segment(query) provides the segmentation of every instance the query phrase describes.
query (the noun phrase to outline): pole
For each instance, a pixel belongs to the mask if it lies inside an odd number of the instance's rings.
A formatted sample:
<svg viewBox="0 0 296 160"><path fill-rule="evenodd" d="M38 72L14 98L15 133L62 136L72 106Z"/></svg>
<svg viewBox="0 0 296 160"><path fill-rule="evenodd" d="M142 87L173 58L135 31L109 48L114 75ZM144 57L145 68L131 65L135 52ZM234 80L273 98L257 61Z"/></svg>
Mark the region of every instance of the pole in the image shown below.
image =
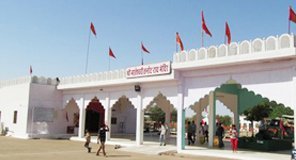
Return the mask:
<svg viewBox="0 0 296 160"><path fill-rule="evenodd" d="M88 66L88 62L89 52L90 40L91 30L89 30L88 44L87 49L86 63L85 70L85 74L87 74Z"/></svg>
<svg viewBox="0 0 296 160"><path fill-rule="evenodd" d="M290 34L290 20L288 18L288 34Z"/></svg>
<svg viewBox="0 0 296 160"><path fill-rule="evenodd" d="M141 65L143 65L144 64L143 55L142 45L143 43L141 41Z"/></svg>
<svg viewBox="0 0 296 160"><path fill-rule="evenodd" d="M178 53L178 45L176 41L176 53Z"/></svg>
<svg viewBox="0 0 296 160"><path fill-rule="evenodd" d="M229 44L226 42L226 33L224 36L224 41L225 45Z"/></svg>
<svg viewBox="0 0 296 160"><path fill-rule="evenodd" d="M204 46L204 32L202 30L201 39L201 44L203 48Z"/></svg>
<svg viewBox="0 0 296 160"><path fill-rule="evenodd" d="M107 57L109 57L108 70L109 72L110 70L110 56Z"/></svg>

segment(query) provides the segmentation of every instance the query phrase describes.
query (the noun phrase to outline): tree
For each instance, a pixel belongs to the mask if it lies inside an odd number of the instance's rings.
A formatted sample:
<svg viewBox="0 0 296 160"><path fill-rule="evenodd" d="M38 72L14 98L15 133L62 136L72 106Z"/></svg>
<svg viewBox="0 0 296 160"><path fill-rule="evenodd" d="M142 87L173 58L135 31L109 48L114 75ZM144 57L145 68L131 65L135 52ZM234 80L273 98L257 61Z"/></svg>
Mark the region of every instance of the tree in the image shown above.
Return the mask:
<svg viewBox="0 0 296 160"><path fill-rule="evenodd" d="M162 110L162 109L157 106L155 106L149 109L150 115L150 117L152 121L161 122L159 121L164 122L165 120L165 114Z"/></svg>
<svg viewBox="0 0 296 160"><path fill-rule="evenodd" d="M230 126L232 123L232 118L228 115L223 115L225 116L219 115L217 115L216 118L219 122L226 126Z"/></svg>
<svg viewBox="0 0 296 160"><path fill-rule="evenodd" d="M173 110L171 113L171 121L173 122L177 122L177 111L178 110L174 109Z"/></svg>
<svg viewBox="0 0 296 160"><path fill-rule="evenodd" d="M294 115L294 111L289 107L286 107L282 104L274 104L276 105L272 105L272 111L269 116L269 118L274 119L280 117L282 117L282 115Z"/></svg>
<svg viewBox="0 0 296 160"><path fill-rule="evenodd" d="M265 118L269 117L270 113L271 113L272 109L269 104L269 103L264 102L264 103L259 104L255 106L244 111L244 115L247 117L244 119L251 121L251 125L253 126L253 121L260 121L264 119ZM252 137L254 136L253 129L252 131Z"/></svg>

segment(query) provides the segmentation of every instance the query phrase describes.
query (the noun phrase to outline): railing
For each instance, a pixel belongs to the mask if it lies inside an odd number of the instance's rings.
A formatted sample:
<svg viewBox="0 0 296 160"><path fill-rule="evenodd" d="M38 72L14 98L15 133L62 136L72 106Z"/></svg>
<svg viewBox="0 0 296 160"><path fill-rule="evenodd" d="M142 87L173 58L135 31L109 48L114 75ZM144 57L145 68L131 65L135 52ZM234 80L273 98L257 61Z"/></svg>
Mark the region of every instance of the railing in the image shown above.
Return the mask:
<svg viewBox="0 0 296 160"><path fill-rule="evenodd" d="M292 48L296 46L295 43L295 36L290 34L284 34L280 36L271 36L265 39L260 39L258 38L251 41L247 41L247 40L237 43L238 42L233 42L229 45L221 44L223 45L217 46L211 46L208 48L192 49L189 51L184 51L174 54L173 61L175 63L180 63L190 61L195 61L202 60L219 58L221 57L234 56L238 55L258 53L274 51L281 49Z"/></svg>

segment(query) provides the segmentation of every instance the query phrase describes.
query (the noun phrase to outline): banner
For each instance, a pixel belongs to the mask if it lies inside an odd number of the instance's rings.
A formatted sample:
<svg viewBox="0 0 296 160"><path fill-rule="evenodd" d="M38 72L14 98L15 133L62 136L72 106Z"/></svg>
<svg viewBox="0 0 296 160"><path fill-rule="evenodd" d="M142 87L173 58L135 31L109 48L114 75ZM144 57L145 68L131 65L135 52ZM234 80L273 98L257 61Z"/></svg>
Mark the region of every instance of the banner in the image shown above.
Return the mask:
<svg viewBox="0 0 296 160"><path fill-rule="evenodd" d="M166 74L170 74L171 72L171 65L170 61L166 61L168 62L163 62L155 64L145 65L135 67L131 67L126 69L126 77L128 78L132 78L148 76L153 76Z"/></svg>

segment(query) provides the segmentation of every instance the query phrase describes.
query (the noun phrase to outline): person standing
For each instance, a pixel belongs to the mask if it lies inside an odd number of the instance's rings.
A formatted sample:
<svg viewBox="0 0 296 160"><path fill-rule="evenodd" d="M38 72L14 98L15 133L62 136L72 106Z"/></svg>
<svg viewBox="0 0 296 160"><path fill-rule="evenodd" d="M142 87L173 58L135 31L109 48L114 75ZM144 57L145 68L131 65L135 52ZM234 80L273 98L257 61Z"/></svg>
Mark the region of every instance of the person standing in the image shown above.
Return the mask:
<svg viewBox="0 0 296 160"><path fill-rule="evenodd" d="M187 135L188 145L190 145L194 143L192 139L192 128L191 123L189 120L187 123Z"/></svg>
<svg viewBox="0 0 296 160"><path fill-rule="evenodd" d="M192 121L191 125L192 135L193 145L195 143L196 139L196 125L194 121Z"/></svg>
<svg viewBox="0 0 296 160"><path fill-rule="evenodd" d="M205 142L208 143L208 134L209 134L208 130L208 126L206 122L204 124L204 130L205 138Z"/></svg>
<svg viewBox="0 0 296 160"><path fill-rule="evenodd" d="M205 142L205 136L204 127L202 122L200 122L199 131L199 142L200 144L204 144Z"/></svg>
<svg viewBox="0 0 296 160"><path fill-rule="evenodd" d="M91 137L89 132L90 131L86 130L86 134L85 137L86 141L84 145L85 148L87 148L89 154L91 151L91 147L89 145L91 141Z"/></svg>
<svg viewBox="0 0 296 160"><path fill-rule="evenodd" d="M105 147L106 137L106 132L110 131L109 130L109 128L106 124L102 124L100 128L99 127L98 136L98 141L100 142L100 146L98 150L97 151L96 155L99 156L99 152L102 150L103 151L103 155L106 157Z"/></svg>
<svg viewBox="0 0 296 160"><path fill-rule="evenodd" d="M168 127L166 126L167 125L162 122L160 122L161 125L160 130L160 135L159 139L160 143L160 146L164 145L165 147L166 143L166 135L168 131Z"/></svg>
<svg viewBox="0 0 296 160"><path fill-rule="evenodd" d="M238 132L237 134L236 126L234 125L232 125L232 129L231 127L229 134L230 134L230 140L233 152L237 152L238 142Z"/></svg>
<svg viewBox="0 0 296 160"><path fill-rule="evenodd" d="M216 134L216 136L218 136L219 143L218 147L219 145L219 149L220 148L224 147L223 139L224 133L224 128L223 128L221 123L218 123Z"/></svg>

